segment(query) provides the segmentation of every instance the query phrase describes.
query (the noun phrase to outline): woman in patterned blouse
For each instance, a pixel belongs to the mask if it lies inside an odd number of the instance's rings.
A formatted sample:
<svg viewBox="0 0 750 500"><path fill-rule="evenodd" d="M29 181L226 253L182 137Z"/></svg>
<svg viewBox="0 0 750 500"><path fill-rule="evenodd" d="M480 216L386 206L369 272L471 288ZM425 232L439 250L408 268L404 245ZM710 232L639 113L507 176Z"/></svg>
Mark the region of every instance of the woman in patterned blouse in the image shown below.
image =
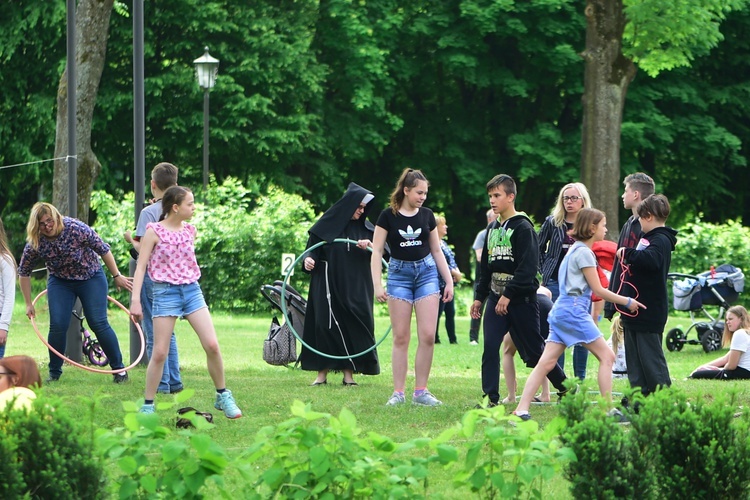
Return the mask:
<svg viewBox="0 0 750 500"><path fill-rule="evenodd" d="M113 277L115 285L119 288L132 289L132 283L120 273L109 246L87 225L79 220L62 216L54 206L48 203L38 202L33 206L27 226L27 240L18 270L20 288L26 303L26 315L32 319L36 314L32 301L30 276L35 262L44 261L48 271L47 293L50 317L49 344L60 353L65 352L67 331L76 299L80 299L89 326L96 336L109 361L111 369L115 371L124 368L122 356L116 335L107 319L108 282L99 260L100 256ZM50 350L49 375L48 382L56 381L61 377L63 360ZM114 373L114 383L120 383L129 379L126 371Z"/></svg>

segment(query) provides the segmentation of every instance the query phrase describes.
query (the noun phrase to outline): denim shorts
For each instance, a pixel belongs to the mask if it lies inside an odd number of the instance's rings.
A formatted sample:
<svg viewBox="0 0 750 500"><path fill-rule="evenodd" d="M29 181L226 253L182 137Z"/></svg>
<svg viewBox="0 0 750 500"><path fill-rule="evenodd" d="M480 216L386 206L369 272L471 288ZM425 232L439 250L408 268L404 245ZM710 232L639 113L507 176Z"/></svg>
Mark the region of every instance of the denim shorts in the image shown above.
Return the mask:
<svg viewBox="0 0 750 500"><path fill-rule="evenodd" d="M202 291L198 282L180 285L158 282L153 282L153 302L152 317L185 317L198 310L207 307Z"/></svg>
<svg viewBox="0 0 750 500"><path fill-rule="evenodd" d="M438 295L440 291L436 264L432 256L428 256L418 261L404 261L391 258L388 266L387 287L387 295L391 298L412 303L430 295Z"/></svg>

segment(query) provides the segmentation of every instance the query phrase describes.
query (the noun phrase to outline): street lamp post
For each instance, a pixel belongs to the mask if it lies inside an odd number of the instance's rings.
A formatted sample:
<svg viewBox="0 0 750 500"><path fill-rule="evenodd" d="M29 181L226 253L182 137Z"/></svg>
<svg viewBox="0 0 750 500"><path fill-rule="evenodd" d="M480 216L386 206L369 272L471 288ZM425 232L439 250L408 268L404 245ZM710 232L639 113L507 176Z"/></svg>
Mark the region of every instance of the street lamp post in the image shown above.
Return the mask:
<svg viewBox="0 0 750 500"><path fill-rule="evenodd" d="M195 66L196 76L200 87L204 92L204 109L203 114L204 118L203 137L203 179L204 201L205 202L208 185L209 159L209 91L215 85L216 77L218 73L219 61L208 54L208 48L206 45L204 55L193 61Z"/></svg>

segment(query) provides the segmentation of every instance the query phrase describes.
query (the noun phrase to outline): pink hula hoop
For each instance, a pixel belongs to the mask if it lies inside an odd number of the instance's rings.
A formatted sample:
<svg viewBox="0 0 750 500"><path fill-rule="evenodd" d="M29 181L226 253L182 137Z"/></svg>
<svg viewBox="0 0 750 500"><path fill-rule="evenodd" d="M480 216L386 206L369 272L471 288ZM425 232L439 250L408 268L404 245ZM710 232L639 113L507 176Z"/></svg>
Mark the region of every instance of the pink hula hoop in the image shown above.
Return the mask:
<svg viewBox="0 0 750 500"><path fill-rule="evenodd" d="M138 364L142 358L145 352L145 341L143 332L140 326L132 317L129 310L118 301L110 296L107 296L108 300L127 313L139 333L141 341L140 353L134 362L130 365L124 368L116 370L107 370L89 367L72 360L56 350L44 339L39 330L33 317L30 320L33 328L38 337L47 348L65 361L74 366L91 372L107 374L115 374L130 370ZM31 305L35 306L37 302L43 295L47 294L46 288L36 296Z"/></svg>

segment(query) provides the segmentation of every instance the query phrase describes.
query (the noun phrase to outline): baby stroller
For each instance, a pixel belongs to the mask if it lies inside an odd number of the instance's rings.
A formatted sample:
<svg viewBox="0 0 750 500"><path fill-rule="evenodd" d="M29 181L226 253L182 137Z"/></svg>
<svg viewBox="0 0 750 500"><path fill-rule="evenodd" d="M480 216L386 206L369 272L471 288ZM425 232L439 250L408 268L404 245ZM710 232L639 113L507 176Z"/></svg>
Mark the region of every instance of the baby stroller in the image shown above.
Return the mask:
<svg viewBox="0 0 750 500"><path fill-rule="evenodd" d="M685 344L695 345L700 344L707 353L720 349L724 327L723 319L726 311L739 297L744 288L744 275L741 269L728 264L723 264L714 269L695 275L691 275L679 273L668 273L668 278L673 280L673 306L676 311L689 311L692 324L684 333L681 328L673 328L666 334L666 346L669 351L680 351ZM718 314L715 318L708 312L704 306L719 306ZM699 312L707 317L709 321L696 321L695 315ZM688 340L688 334L695 328L698 339Z"/></svg>
<svg viewBox="0 0 750 500"><path fill-rule="evenodd" d="M280 325L275 315L270 326L268 338L264 342L263 356L265 361L273 365L286 365L297 361L296 350L296 340L287 323ZM287 312L291 325L300 337L303 334L307 303L300 293L290 285L286 283L284 295ZM271 285L262 285L261 290L262 295L279 311L283 311L281 299L282 287L284 287L283 281L277 280Z"/></svg>

